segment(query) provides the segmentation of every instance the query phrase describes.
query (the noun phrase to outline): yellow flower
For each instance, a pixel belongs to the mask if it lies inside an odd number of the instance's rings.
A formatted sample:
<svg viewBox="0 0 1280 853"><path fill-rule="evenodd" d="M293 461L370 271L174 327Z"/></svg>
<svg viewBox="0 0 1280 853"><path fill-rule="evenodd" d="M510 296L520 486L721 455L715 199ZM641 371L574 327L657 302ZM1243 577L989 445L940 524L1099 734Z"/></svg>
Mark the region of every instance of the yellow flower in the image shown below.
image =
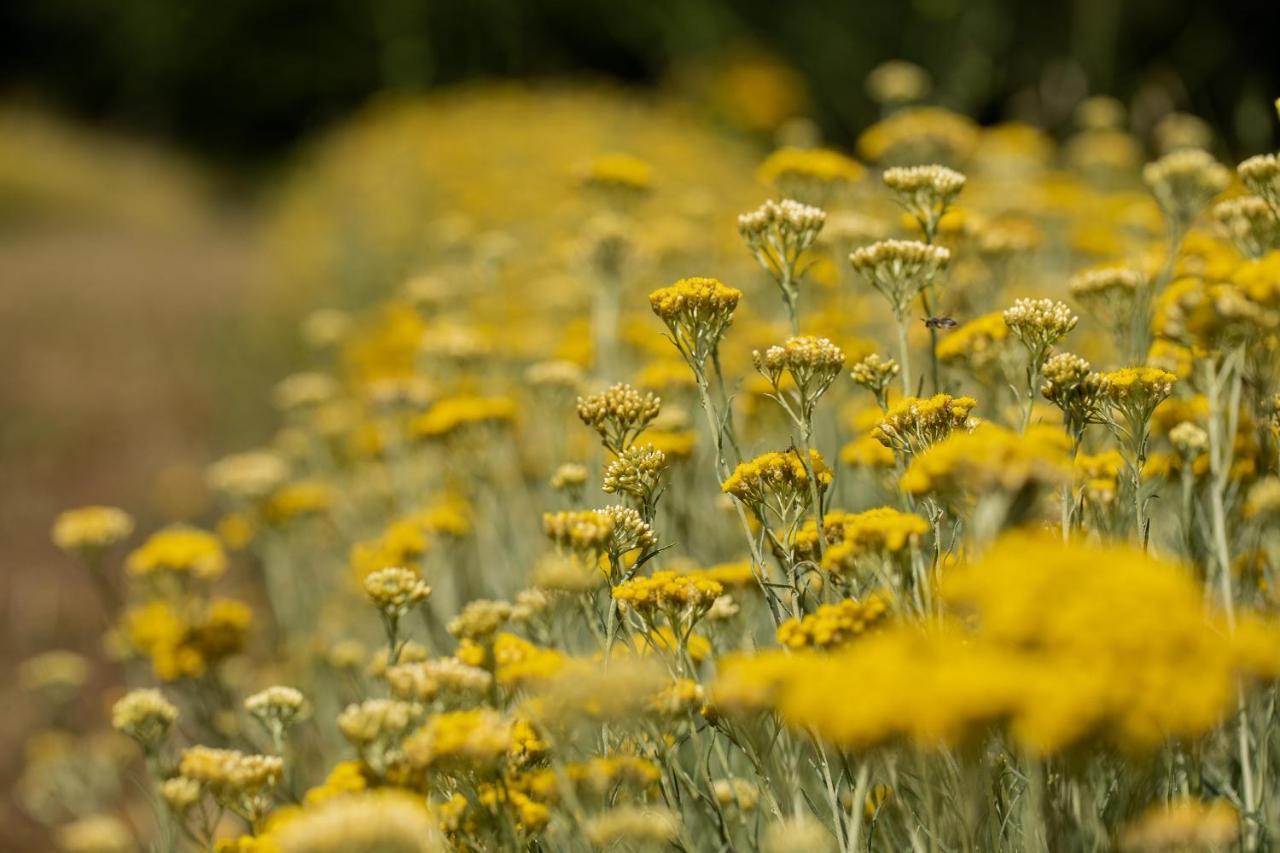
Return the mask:
<svg viewBox="0 0 1280 853"><path fill-rule="evenodd" d="M435 819L423 798L396 789L383 789L376 791L355 791L307 804L296 814L268 833L266 840L274 851L281 853L339 853L356 850L391 851L398 853L442 853L446 848Z"/></svg>
<svg viewBox="0 0 1280 853"><path fill-rule="evenodd" d="M820 605L815 612L798 619L793 617L782 624L777 631L777 638L779 643L796 650L808 648L830 649L848 644L874 627L889 615L887 605L880 596L873 594L861 602L853 599L844 599L837 603Z"/></svg>
<svg viewBox="0 0 1280 853"><path fill-rule="evenodd" d="M126 569L131 575L142 577L164 572L190 576L200 580L212 580L223 574L227 566L227 559L219 540L214 534L183 525L173 525L152 534L140 547L129 554L126 560Z"/></svg>
<svg viewBox="0 0 1280 853"><path fill-rule="evenodd" d="M1214 196L1226 189L1230 183L1230 172L1203 149L1189 148L1167 154L1143 169L1143 179L1176 229L1185 229Z"/></svg>
<svg viewBox="0 0 1280 853"><path fill-rule="evenodd" d="M681 836L681 819L679 814L664 808L621 805L608 810L588 820L584 832L589 841L598 848L608 848L616 845L668 848Z"/></svg>
<svg viewBox="0 0 1280 853"><path fill-rule="evenodd" d="M853 440L841 449L840 459L846 465L871 469L884 469L891 468L895 465L896 461L893 451L882 443L879 439L872 435L868 435Z"/></svg>
<svg viewBox="0 0 1280 853"><path fill-rule="evenodd" d="M651 394L642 394L630 385L618 383L602 393L578 399L577 412L579 418L598 433L606 449L617 455L626 450L640 433L657 417L661 404L660 399Z"/></svg>
<svg viewBox="0 0 1280 853"><path fill-rule="evenodd" d="M913 513L905 513L890 507L881 507L854 514L844 513L826 516L826 538L831 544L823 553L822 568L842 574L855 571L860 562L868 558L882 558L916 545L920 537L930 532L927 519Z"/></svg>
<svg viewBox="0 0 1280 853"><path fill-rule="evenodd" d="M468 710L436 714L429 717L421 728L406 739L403 747L406 760L416 770L431 769L446 773L452 770L491 771L504 759L513 746L512 721L488 707Z"/></svg>
<svg viewBox="0 0 1280 853"><path fill-rule="evenodd" d="M115 703L112 709L112 727L138 741L149 754L158 746L178 717L178 709L167 700L160 691L152 689L136 689L127 694Z"/></svg>
<svg viewBox="0 0 1280 853"><path fill-rule="evenodd" d="M859 181L865 173L865 168L855 160L833 150L820 148L807 149L784 147L773 152L757 169L757 178L763 183L775 186L786 196L803 200L809 199L820 200L832 190Z"/></svg>
<svg viewBox="0 0 1280 853"><path fill-rule="evenodd" d="M268 499L263 508L264 515L271 524L282 525L299 518L323 514L329 509L335 499L335 490L329 483L317 480L305 480L284 485L275 491Z"/></svg>
<svg viewBox="0 0 1280 853"><path fill-rule="evenodd" d="M1179 799L1172 802L1154 805L1125 827L1120 838L1120 850L1124 853L1165 853L1177 850L1226 850L1235 844L1240 830L1240 817L1232 806L1222 801L1205 802L1188 799Z"/></svg>
<svg viewBox="0 0 1280 853"><path fill-rule="evenodd" d="M506 426L514 422L517 411L516 403L508 397L493 397L459 396L440 400L423 414L415 418L410 425L410 431L413 436L422 439L437 439L447 437L466 429L473 428Z"/></svg>
<svg viewBox="0 0 1280 853"><path fill-rule="evenodd" d="M937 107L912 107L897 111L868 128L859 136L857 147L861 156L872 162L911 163L929 162L954 163L961 162L978 142L979 131L975 123L966 117Z"/></svg>
<svg viewBox="0 0 1280 853"><path fill-rule="evenodd" d="M949 267L952 255L948 249L915 241L907 241L890 239L857 249L849 255L849 263L870 285L885 297L894 313L899 319L903 318L912 299L929 285L937 275Z"/></svg>
<svg viewBox="0 0 1280 853"><path fill-rule="evenodd" d="M1008 339L1009 329L1002 312L993 312L974 319L958 327L939 342L936 352L939 360L944 363L963 363L975 370L981 370L996 362L1004 350L1002 344Z"/></svg>
<svg viewBox="0 0 1280 853"><path fill-rule="evenodd" d="M996 491L1016 493L1031 485L1050 487L1070 480L1068 458L1069 440L1061 430L1049 427L1029 429L1026 434L1020 435L990 423L982 423L970 432L957 432L914 457L900 481L901 488L911 495L936 494L980 494Z"/></svg>
<svg viewBox="0 0 1280 853"><path fill-rule="evenodd" d="M722 485L722 491L754 507L761 505L771 498L785 502L789 500L807 501L809 492L808 472L797 450L782 452L771 452L763 454L747 462L740 463ZM816 450L810 450L810 462L820 489L825 489L832 481L832 475Z"/></svg>
<svg viewBox="0 0 1280 853"><path fill-rule="evenodd" d="M641 192L650 189L652 182L652 168L650 164L634 156L622 153L612 153L599 155L591 163L584 182L590 187L611 192Z"/></svg>
<svg viewBox="0 0 1280 853"><path fill-rule="evenodd" d="M134 529L133 519L123 510L106 506L90 506L61 512L53 524L52 539L55 545L65 551L93 552L107 548L126 539Z"/></svg>
<svg viewBox="0 0 1280 853"><path fill-rule="evenodd" d="M928 398L906 397L893 404L878 423L872 434L885 446L901 453L918 453L948 436L956 429L966 429L971 426L970 414L978 402L970 397L953 397L948 394L940 393Z"/></svg>
<svg viewBox="0 0 1280 853"><path fill-rule="evenodd" d="M698 614L705 611L723 592L723 587L716 581L696 575L680 574L670 570L656 572L650 577L637 577L619 584L613 588L612 595L615 600L627 607L651 616L656 613L677 614Z"/></svg>
<svg viewBox="0 0 1280 853"><path fill-rule="evenodd" d="M93 815L76 820L59 828L56 833L58 848L66 853L130 853L137 849L133 835L128 826L118 818L108 815Z"/></svg>

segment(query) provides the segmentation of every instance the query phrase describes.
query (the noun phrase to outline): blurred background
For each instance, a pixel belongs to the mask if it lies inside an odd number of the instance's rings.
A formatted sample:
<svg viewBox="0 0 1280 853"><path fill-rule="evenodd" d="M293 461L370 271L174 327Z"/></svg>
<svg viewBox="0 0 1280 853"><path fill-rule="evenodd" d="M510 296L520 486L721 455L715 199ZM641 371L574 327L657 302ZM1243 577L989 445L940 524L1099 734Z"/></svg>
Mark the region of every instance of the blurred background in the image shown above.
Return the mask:
<svg viewBox="0 0 1280 853"><path fill-rule="evenodd" d="M0 5L0 607L4 608L0 683L11 685L14 665L35 651L58 647L96 656L105 621L77 568L48 543L49 523L63 507L97 502L127 506L149 524L204 513L203 469L210 460L270 435L269 390L297 353L296 321L313 300L282 281L298 271L279 250L280 230L292 229L294 243L322 240L288 214L297 179L323 151L333 163L346 126L411 99L438 99L457 86L512 79L530 87L576 83L656 110L725 140L745 164L783 140L817 140L846 150L886 106L866 84L868 72L890 59L908 59L929 74L924 100L991 122L1017 118L1066 137L1080 100L1091 94L1112 94L1126 104L1128 131L1145 141L1160 118L1175 110L1198 114L1215 129L1214 150L1228 163L1276 146L1272 101L1280 92L1280 4L1189 0L802 2L782 4L760 0L473 0L221 0L216 4L157 0L8 0ZM7 791L20 763L17 733L29 724L20 710L0 718L0 782ZM41 849L22 811L6 798L2 817L8 849ZM424 142L459 125L428 111L416 129ZM361 289L339 280L324 298L337 305L359 302Z"/></svg>

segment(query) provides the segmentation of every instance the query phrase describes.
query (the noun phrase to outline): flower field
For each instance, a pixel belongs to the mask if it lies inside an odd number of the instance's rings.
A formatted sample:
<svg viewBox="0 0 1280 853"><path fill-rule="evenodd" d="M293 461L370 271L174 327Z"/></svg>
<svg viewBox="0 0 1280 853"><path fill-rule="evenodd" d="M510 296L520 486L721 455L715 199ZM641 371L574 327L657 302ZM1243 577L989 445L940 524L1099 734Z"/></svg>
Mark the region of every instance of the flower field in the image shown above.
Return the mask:
<svg viewBox="0 0 1280 853"><path fill-rule="evenodd" d="M1170 112L1147 138L1134 135L1119 101L1086 98L1064 134L1016 123L988 125L918 100L917 68L894 62L870 81L884 111L847 152L823 147L798 123L772 151L712 129L679 105L595 87L473 86L424 100L379 102L314 145L280 190L267 233L274 303L295 315L310 356L274 386L275 437L208 466L218 512L180 525L142 526L127 507L76 507L51 520L53 542L81 565L115 616L103 644L112 678L94 728L61 726L58 710L84 688L86 659L54 650L22 664L29 701L47 703L49 728L31 734L17 796L68 851L770 851L1256 851L1280 849L1280 164L1275 153L1220 163L1212 127L1194 116Z"/></svg>

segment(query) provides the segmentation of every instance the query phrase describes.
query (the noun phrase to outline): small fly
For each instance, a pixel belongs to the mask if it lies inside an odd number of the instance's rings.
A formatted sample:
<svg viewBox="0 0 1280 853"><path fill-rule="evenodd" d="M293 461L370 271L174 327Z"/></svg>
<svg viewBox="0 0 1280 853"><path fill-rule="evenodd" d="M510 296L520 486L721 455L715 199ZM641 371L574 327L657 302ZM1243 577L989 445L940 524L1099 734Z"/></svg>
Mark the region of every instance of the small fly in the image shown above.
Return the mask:
<svg viewBox="0 0 1280 853"><path fill-rule="evenodd" d="M958 322L952 318L943 316L931 317L923 319L925 327L932 329L950 329L958 326Z"/></svg>

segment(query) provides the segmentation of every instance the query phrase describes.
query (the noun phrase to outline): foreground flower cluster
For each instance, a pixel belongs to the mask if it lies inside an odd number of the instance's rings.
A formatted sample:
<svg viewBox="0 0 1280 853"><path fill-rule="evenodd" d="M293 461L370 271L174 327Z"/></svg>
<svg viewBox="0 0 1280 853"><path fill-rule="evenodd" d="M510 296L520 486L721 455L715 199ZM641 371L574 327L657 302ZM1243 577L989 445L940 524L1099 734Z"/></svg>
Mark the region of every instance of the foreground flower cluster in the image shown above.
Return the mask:
<svg viewBox="0 0 1280 853"><path fill-rule="evenodd" d="M1211 130L1179 113L1158 125L1151 163L1110 99L1081 103L1077 131L1061 144L1028 125L983 126L897 95L851 156L810 146L778 149L752 174L741 151L658 115L665 137L639 130L625 155L592 148L604 122L638 120L600 95L499 93L373 116L323 149L282 208L279 232L315 235L281 261L318 279L356 275L383 295L357 307L314 311L302 325L316 362L276 387L282 426L271 445L219 460L208 475L224 511L207 529L175 524L135 538L129 514L100 506L65 512L53 532L119 610L106 644L126 675L109 720L136 748L57 730L34 735L20 794L69 850L395 851L580 850L1269 850L1280 840L1280 744L1275 731L1280 666L1280 160L1264 154L1229 170L1210 155ZM23 675L40 702L85 680L83 659L52 652L28 662ZM554 151L513 147L507 124L522 121L532 140L564 131ZM153 805L95 779L128 766ZM429 116L453 132L435 134L431 156L414 157L415 135ZM353 221L340 200L350 198L386 220ZM449 207L403 222L423 197ZM520 185L524 175L548 188L534 203ZM908 80L918 69L890 65L878 77Z"/></svg>

